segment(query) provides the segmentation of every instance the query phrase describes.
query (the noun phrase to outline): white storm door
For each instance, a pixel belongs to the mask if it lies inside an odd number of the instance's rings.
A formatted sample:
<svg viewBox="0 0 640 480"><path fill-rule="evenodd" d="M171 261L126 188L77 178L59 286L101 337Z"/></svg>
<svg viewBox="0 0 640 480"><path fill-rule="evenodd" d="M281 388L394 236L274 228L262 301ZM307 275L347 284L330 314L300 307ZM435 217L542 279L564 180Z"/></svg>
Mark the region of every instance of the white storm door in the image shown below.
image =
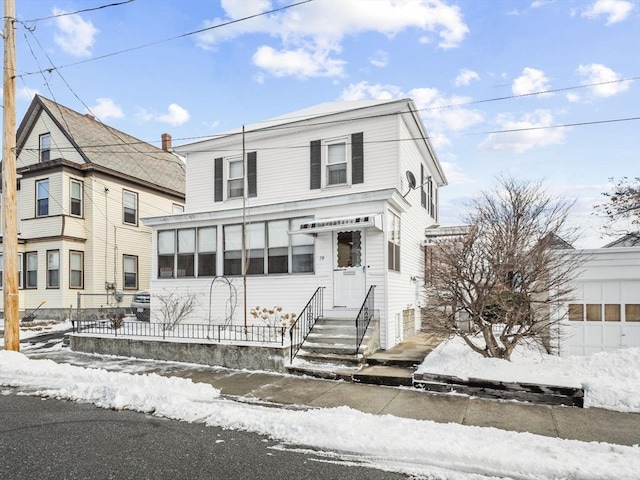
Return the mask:
<svg viewBox="0 0 640 480"><path fill-rule="evenodd" d="M333 291L334 307L356 308L361 306L364 299L365 282L364 257L364 236L362 230L340 231L334 232L334 252Z"/></svg>

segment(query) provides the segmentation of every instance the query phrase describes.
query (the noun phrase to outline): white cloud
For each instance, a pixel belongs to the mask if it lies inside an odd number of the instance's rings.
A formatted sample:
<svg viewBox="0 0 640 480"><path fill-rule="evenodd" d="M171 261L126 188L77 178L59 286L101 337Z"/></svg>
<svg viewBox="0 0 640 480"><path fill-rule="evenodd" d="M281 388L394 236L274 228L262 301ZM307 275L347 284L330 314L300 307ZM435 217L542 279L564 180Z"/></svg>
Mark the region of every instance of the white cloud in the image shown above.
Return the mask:
<svg viewBox="0 0 640 480"><path fill-rule="evenodd" d="M71 55L79 57L89 57L91 54L91 48L95 42L95 37L99 32L90 21L85 21L79 14L60 16L55 19L55 23L58 31L54 36L54 42L61 47L63 51ZM60 15L67 12L54 7L53 12L54 15Z"/></svg>
<svg viewBox="0 0 640 480"><path fill-rule="evenodd" d="M23 100L31 101L35 95L39 94L40 92L36 89L32 89L28 87L24 86L16 89L16 97Z"/></svg>
<svg viewBox="0 0 640 480"><path fill-rule="evenodd" d="M434 133L443 131L451 131L458 132L480 123L484 120L483 115L477 111L462 107L454 107L454 105L463 105L473 100L469 97L453 95L448 97L443 95L435 88L418 88L410 91L409 96L413 98L428 128L433 129Z"/></svg>
<svg viewBox="0 0 640 480"><path fill-rule="evenodd" d="M580 95L576 93L571 92L566 94L566 97L569 102L574 103L578 102L581 100L581 96Z"/></svg>
<svg viewBox="0 0 640 480"><path fill-rule="evenodd" d="M190 117L189 112L182 107L174 103L171 103L168 108L168 113L159 115L153 114L142 108L136 115L139 121L145 122L154 121L162 123L166 123L175 126L181 125L188 121Z"/></svg>
<svg viewBox="0 0 640 480"><path fill-rule="evenodd" d="M400 87L393 85L371 84L367 82L361 82L356 84L352 84L343 90L340 99L344 101L370 99L396 99L408 97L412 98L426 126L428 135L435 148L451 146L451 142L446 135L445 131L459 131L482 122L484 118L479 112L461 107L452 107L452 105L464 104L471 101L470 97L455 96L445 97L436 88L416 88L405 94Z"/></svg>
<svg viewBox="0 0 640 480"><path fill-rule="evenodd" d="M514 80L512 86L512 91L514 95L524 95L544 91L549 89L549 81L543 71L529 67L525 67L523 70L522 75Z"/></svg>
<svg viewBox="0 0 640 480"><path fill-rule="evenodd" d="M329 57L329 51L313 51L302 49L276 51L272 47L266 46L261 46L253 56L253 60L255 65L269 72L276 77L291 76L302 78L326 76L339 76L343 75L344 61Z"/></svg>
<svg viewBox="0 0 640 480"><path fill-rule="evenodd" d="M528 150L563 143L565 138L565 128L543 128L554 125L553 114L548 110L539 109L525 115L520 119L515 119L510 115L502 114L497 117L498 130L514 130L509 132L499 133L491 133L478 147L483 151L511 151L515 153L522 153Z"/></svg>
<svg viewBox="0 0 640 480"><path fill-rule="evenodd" d="M467 69L462 69L459 74L456 78L454 82L455 86L466 86L470 84L472 80L479 80L479 75L477 72Z"/></svg>
<svg viewBox="0 0 640 480"><path fill-rule="evenodd" d="M582 14L583 17L594 19L602 15L607 15L607 26L624 20L629 17L630 13L634 6L631 1L623 0L598 0L588 7Z"/></svg>
<svg viewBox="0 0 640 480"><path fill-rule="evenodd" d="M89 108L89 112L93 115L99 119L103 121L112 118L122 118L124 114L120 107L114 103L112 99L106 98L97 98L96 101L97 102L95 106Z"/></svg>
<svg viewBox="0 0 640 480"><path fill-rule="evenodd" d="M382 50L377 50L374 55L369 58L369 62L373 65L380 68L385 67L387 66L388 62L388 54L386 51Z"/></svg>
<svg viewBox="0 0 640 480"><path fill-rule="evenodd" d="M190 116L188 111L182 107L177 104L173 103L169 105L167 114L157 116L156 119L159 122L163 123L167 123L174 126L182 125L188 121Z"/></svg>
<svg viewBox="0 0 640 480"><path fill-rule="evenodd" d="M370 84L367 82L361 82L359 83L350 85L344 89L340 97L341 100L350 101L368 99L378 99L382 100L397 99L404 97L402 91L399 87L392 85Z"/></svg>
<svg viewBox="0 0 640 480"><path fill-rule="evenodd" d="M609 97L623 92L628 90L631 81L621 82L615 82L622 77L613 70L601 64L580 65L577 70L577 73L584 78L582 85L609 82L615 83L605 83L601 85L597 85L590 87L590 91L596 96L601 97Z"/></svg>
<svg viewBox="0 0 640 480"><path fill-rule="evenodd" d="M529 7L533 9L540 8L548 4L553 3L553 0L534 0Z"/></svg>
<svg viewBox="0 0 640 480"><path fill-rule="evenodd" d="M417 30L422 38L439 37L439 47L446 49L459 46L469 32L458 6L449 5L443 0L378 0L372 3L359 0L341 0L338 13L335 1L319 0L267 16L259 17L229 25L222 29L213 29L198 35L196 41L198 46L205 49L213 49L218 44L246 34L266 34L278 39L280 45L261 45L252 57L257 66L277 76L289 75L298 77L323 76L343 76L345 61L334 57L341 52L341 44L344 37L369 32L376 32L389 37L410 29ZM226 18L217 18L204 23L205 28L277 8L280 4L264 0L253 2L242 0L226 0L221 2L226 14ZM386 62L376 56L374 62ZM314 65L306 65L311 60Z"/></svg>

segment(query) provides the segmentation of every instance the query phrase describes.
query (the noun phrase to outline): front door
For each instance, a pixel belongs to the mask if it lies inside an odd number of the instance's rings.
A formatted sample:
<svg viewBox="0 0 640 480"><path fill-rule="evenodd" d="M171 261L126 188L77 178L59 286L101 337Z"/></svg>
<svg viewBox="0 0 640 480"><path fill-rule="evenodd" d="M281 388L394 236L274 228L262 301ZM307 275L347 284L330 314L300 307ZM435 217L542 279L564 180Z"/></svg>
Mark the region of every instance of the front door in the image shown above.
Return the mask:
<svg viewBox="0 0 640 480"><path fill-rule="evenodd" d="M364 236L362 230L338 231L334 233L334 262L333 289L334 307L356 308L361 306L364 299L365 282L364 255Z"/></svg>

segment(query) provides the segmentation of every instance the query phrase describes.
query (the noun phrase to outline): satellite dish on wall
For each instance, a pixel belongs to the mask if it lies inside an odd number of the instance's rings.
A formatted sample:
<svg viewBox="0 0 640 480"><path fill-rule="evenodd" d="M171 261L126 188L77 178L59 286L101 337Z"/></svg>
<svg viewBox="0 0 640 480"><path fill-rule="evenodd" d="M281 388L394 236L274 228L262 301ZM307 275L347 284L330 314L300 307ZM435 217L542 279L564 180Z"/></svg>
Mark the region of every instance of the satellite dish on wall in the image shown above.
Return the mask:
<svg viewBox="0 0 640 480"><path fill-rule="evenodd" d="M416 181L416 179L413 173L409 170L407 170L406 172L407 182L408 180L408 185L411 190L415 189L417 184Z"/></svg>
<svg viewBox="0 0 640 480"><path fill-rule="evenodd" d="M416 179L413 173L409 170L406 171L406 176L408 184L408 190L403 196L404 199L411 191L415 189L417 184Z"/></svg>

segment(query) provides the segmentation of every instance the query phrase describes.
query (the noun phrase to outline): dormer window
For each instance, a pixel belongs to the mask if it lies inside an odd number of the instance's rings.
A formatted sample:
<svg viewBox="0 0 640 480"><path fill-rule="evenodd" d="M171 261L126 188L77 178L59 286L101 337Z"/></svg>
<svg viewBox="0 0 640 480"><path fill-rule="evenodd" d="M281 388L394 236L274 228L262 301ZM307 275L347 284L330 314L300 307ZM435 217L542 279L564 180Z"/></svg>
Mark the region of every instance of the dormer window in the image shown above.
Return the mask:
<svg viewBox="0 0 640 480"><path fill-rule="evenodd" d="M48 133L40 135L39 140L40 158L40 162L46 162L50 160L50 154L51 140L50 135L51 134Z"/></svg>

